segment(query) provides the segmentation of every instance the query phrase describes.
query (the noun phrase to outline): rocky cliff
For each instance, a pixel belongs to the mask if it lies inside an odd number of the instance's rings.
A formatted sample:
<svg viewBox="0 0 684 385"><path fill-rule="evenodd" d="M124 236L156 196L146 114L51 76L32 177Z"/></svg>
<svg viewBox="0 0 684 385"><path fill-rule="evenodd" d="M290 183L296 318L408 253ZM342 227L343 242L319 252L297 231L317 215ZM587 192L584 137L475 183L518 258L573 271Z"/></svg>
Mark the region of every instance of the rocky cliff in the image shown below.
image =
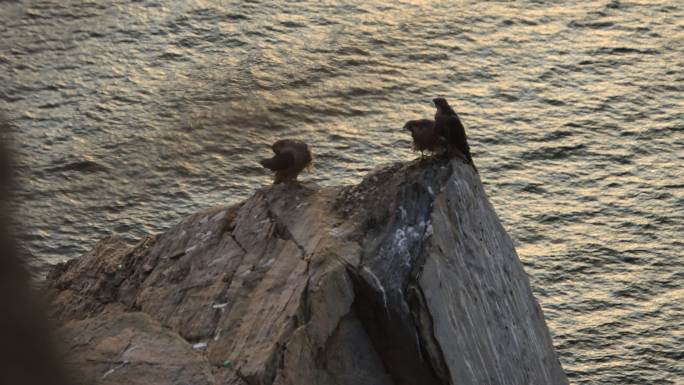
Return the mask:
<svg viewBox="0 0 684 385"><path fill-rule="evenodd" d="M307 184L286 184L263 188L239 205L212 208L193 215L163 234L147 237L132 248L115 237L102 240L89 254L58 267L47 277L53 296L53 315L61 324L66 358L77 374L77 381L84 384L161 384L320 385L544 384L568 384L557 358L543 317L511 241L496 216L473 169L460 161L429 160L386 166L371 173L357 186L322 188Z"/></svg>

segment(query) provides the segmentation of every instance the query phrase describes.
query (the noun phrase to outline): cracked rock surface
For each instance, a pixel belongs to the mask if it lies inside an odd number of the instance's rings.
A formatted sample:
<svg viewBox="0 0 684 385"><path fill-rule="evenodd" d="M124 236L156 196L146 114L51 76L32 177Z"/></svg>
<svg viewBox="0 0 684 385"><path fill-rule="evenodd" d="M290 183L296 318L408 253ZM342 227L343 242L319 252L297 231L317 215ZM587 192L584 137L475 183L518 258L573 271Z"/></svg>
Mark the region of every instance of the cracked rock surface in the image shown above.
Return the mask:
<svg viewBox="0 0 684 385"><path fill-rule="evenodd" d="M133 248L114 236L101 240L89 254L56 267L47 279L53 299L52 315L61 323L65 354L81 383L98 384L154 383L158 384L323 385L540 384L547 385L568 383L555 354L543 316L513 246L485 194L477 173L457 158L388 165L371 172L358 186L326 188L308 184L284 184L263 188L239 205L212 208L192 215L163 234L145 237Z"/></svg>

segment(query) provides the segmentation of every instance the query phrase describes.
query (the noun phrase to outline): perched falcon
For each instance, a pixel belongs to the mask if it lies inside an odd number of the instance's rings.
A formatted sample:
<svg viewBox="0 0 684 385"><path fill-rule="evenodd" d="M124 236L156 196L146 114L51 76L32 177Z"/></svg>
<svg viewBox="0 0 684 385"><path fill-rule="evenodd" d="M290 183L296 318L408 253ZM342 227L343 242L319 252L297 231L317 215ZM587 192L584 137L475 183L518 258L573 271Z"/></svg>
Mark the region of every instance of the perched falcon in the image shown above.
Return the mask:
<svg viewBox="0 0 684 385"><path fill-rule="evenodd" d="M275 154L272 158L261 160L260 163L262 166L275 172L274 184L290 181L296 181L298 174L312 163L312 156L307 144L297 140L284 139L276 142L272 145L272 149Z"/></svg>
<svg viewBox="0 0 684 385"><path fill-rule="evenodd" d="M435 153L439 153L445 150L445 140L437 134L435 127L435 121L427 119L420 119L418 120L411 120L405 123L404 129L410 131L413 139L413 146L414 150L420 151L422 157L424 151Z"/></svg>
<svg viewBox="0 0 684 385"><path fill-rule="evenodd" d="M437 110L435 114L435 130L440 137L443 138L446 144L447 152L450 157L454 155L454 150L458 150L465 158L467 162L471 164L473 168L477 171L472 158L466 136L465 129L458 116L445 99L440 97L433 99L433 101Z"/></svg>

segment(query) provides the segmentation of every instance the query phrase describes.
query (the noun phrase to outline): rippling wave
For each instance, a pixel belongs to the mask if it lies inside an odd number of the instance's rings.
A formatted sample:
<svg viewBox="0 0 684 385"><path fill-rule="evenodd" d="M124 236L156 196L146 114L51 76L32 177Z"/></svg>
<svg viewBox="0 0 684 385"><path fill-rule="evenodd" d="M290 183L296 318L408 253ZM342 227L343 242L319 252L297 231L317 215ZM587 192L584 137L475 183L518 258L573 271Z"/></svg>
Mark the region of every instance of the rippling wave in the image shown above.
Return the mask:
<svg viewBox="0 0 684 385"><path fill-rule="evenodd" d="M132 241L147 232L159 232L202 207L237 202L271 180L255 160L267 156L275 138L290 137L307 139L316 154L314 169L304 177L325 185L352 183L377 164L413 158L403 124L406 120L432 116L431 98L440 94L450 100L466 124L474 157L490 196L513 238L546 314L563 365L575 384L678 384L684 377L684 279L684 167L684 3L677 1L468 2L404 1L387 4L380 2L190 1L176 2L105 0L89 1L4 1L0 1L0 107L13 117L20 158L22 210L28 231L25 241L41 268L86 252L99 237L115 232Z"/></svg>

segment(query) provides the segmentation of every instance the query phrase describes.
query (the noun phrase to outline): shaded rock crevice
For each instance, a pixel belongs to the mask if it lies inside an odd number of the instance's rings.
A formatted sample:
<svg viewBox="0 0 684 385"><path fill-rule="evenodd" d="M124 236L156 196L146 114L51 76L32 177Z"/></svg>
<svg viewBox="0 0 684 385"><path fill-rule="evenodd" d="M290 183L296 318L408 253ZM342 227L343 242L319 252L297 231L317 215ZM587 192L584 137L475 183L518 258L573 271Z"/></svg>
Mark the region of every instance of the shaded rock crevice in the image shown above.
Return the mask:
<svg viewBox="0 0 684 385"><path fill-rule="evenodd" d="M304 259L306 258L308 254L306 250L302 244L298 242L289 229L286 223L283 222L278 216L271 208L267 200L266 201L267 213L268 219L272 222L273 226L273 235L279 238L286 240L291 241L296 245L299 250L301 254L301 258Z"/></svg>
<svg viewBox="0 0 684 385"><path fill-rule="evenodd" d="M429 337L422 335L422 329L431 330L431 325L418 326L420 322L431 322L429 318L416 319L410 305L412 301L406 294L415 284L413 280L423 261L420 257L426 241L431 234L432 204L434 197L450 174L451 165L445 162L441 164L437 160L434 167L408 169L403 176L403 180L394 187L396 191L385 188L379 190L395 199L387 203L390 213L387 223L379 232L386 235L381 238L362 239L361 243L365 246L366 250L362 257L360 269L351 270L356 291L355 307L375 347L396 384L450 384L448 378L443 374L445 362L432 362L427 358L440 359L440 355L434 353L431 357L425 354L438 348L426 349L424 340ZM395 346L399 340L400 347Z"/></svg>
<svg viewBox="0 0 684 385"><path fill-rule="evenodd" d="M173 384L297 385L302 384L339 385L452 385L489 383L495 385L561 385L568 384L553 351L547 328L510 239L505 233L485 195L477 174L464 162L432 159L404 164L398 163L373 170L358 186L322 188L309 184L282 184L258 190L254 196L235 206L211 208L190 216L176 226L131 248L115 238L105 239L84 257L56 268L46 282L53 295L54 314L63 327L69 358L89 383L125 384L144 379L146 383ZM102 380L101 375L114 368L125 342L136 341L149 356L131 355L129 363ZM156 364L166 350L176 355L171 364ZM89 361L92 354L98 355L99 364ZM194 364L193 368L181 364L184 359Z"/></svg>
<svg viewBox="0 0 684 385"><path fill-rule="evenodd" d="M235 243L243 254L245 254L247 253L247 249L243 246L235 235L232 231L232 230L227 234L229 234L231 238Z"/></svg>
<svg viewBox="0 0 684 385"><path fill-rule="evenodd" d="M443 384L454 385L451 380L452 376L444 356L444 353L434 332L434 322L430 313L425 310L426 300L425 302L424 294L416 282L412 282L409 287L407 297L411 314L416 330L416 334L419 338L419 344L422 354L434 375Z"/></svg>

